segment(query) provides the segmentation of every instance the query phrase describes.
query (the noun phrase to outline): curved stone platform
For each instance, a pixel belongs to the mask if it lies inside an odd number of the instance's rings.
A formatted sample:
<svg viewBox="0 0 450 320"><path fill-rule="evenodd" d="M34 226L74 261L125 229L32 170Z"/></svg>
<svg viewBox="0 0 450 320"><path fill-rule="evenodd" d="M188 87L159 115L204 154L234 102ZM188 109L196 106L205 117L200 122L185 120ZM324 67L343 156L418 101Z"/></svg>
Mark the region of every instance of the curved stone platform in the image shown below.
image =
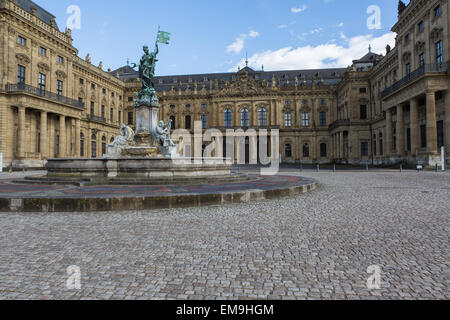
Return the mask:
<svg viewBox="0 0 450 320"><path fill-rule="evenodd" d="M317 187L317 182L311 179L291 176L268 176L250 175L248 180L236 182L226 182L197 185L193 184L159 186L141 185L104 185L94 186L54 185L15 183L11 181L0 181L0 212L84 212L140 210L181 207L189 207L246 202L283 197L301 194L313 190Z"/></svg>

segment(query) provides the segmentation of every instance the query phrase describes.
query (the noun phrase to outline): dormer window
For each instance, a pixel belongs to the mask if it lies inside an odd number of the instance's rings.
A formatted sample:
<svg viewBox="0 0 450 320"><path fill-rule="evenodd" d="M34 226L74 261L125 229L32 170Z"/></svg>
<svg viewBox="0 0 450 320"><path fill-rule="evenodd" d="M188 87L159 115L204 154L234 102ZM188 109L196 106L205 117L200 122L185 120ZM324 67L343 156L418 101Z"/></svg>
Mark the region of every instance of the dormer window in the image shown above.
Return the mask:
<svg viewBox="0 0 450 320"><path fill-rule="evenodd" d="M192 83L193 81L192 77L191 79L190 77L188 80L189 83Z"/></svg>
<svg viewBox="0 0 450 320"><path fill-rule="evenodd" d="M173 80L174 85L175 84L177 84L177 79L175 77Z"/></svg>

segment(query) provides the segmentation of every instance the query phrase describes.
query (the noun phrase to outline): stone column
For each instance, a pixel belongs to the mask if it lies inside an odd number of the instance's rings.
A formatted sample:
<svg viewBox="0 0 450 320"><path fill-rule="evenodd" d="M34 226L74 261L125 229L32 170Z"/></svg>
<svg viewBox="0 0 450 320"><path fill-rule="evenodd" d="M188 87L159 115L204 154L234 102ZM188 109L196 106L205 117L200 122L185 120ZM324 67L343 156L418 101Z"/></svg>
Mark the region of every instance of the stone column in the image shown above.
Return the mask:
<svg viewBox="0 0 450 320"><path fill-rule="evenodd" d="M435 92L429 91L426 94L426 109L427 141L427 153L437 153L437 132L436 113L435 96Z"/></svg>
<svg viewBox="0 0 450 320"><path fill-rule="evenodd" d="M339 157L340 159L344 158L344 134L342 130L339 134Z"/></svg>
<svg viewBox="0 0 450 320"><path fill-rule="evenodd" d="M81 127L81 123L80 119L75 119L75 157L80 157L81 152L80 149L80 141Z"/></svg>
<svg viewBox="0 0 450 320"><path fill-rule="evenodd" d="M417 100L414 98L410 100L410 120L411 142L411 154L414 158L415 157L420 146L420 138L418 114L418 104Z"/></svg>
<svg viewBox="0 0 450 320"><path fill-rule="evenodd" d="M392 114L390 109L386 110L386 149L386 153L385 151L386 156L391 156L392 154L392 144L393 146L392 140L393 136L392 131Z"/></svg>
<svg viewBox="0 0 450 320"><path fill-rule="evenodd" d="M59 152L58 157L61 158L65 157L66 151L66 129L65 120L66 120L65 116L61 115L59 117L59 129L60 133L59 138Z"/></svg>
<svg viewBox="0 0 450 320"><path fill-rule="evenodd" d="M25 158L25 149L26 151L25 142L26 144L25 137L25 124L26 118L25 120L26 108L22 106L18 108L18 139L17 144L18 142L17 154L17 158L21 159Z"/></svg>
<svg viewBox="0 0 450 320"><path fill-rule="evenodd" d="M48 138L47 119L48 115L46 111L41 111L40 133L40 151L42 159L44 159L48 157Z"/></svg>
<svg viewBox="0 0 450 320"><path fill-rule="evenodd" d="M397 152L400 157L403 157L405 153L405 133L404 118L404 114L403 105L402 105L397 106Z"/></svg>

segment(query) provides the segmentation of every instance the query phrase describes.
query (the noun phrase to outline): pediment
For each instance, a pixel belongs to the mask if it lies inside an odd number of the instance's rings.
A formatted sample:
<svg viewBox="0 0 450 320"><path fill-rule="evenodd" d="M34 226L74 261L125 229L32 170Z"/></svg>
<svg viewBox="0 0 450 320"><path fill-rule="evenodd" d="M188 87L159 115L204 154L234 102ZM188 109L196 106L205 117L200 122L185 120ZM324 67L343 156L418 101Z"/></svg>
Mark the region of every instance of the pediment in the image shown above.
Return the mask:
<svg viewBox="0 0 450 320"><path fill-rule="evenodd" d="M238 79L230 84L226 83L223 89L219 91L218 96L249 96L256 95L264 93L264 90L260 83L258 83L251 78L249 76L247 72L244 72L239 75Z"/></svg>

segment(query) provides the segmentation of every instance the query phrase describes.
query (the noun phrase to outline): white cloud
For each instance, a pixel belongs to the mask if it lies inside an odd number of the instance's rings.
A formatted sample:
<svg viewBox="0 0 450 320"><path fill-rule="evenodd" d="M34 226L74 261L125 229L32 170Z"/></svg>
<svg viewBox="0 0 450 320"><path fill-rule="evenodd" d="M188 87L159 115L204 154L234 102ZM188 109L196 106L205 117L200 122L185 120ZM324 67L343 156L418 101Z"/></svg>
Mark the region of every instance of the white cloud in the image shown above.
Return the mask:
<svg viewBox="0 0 450 320"><path fill-rule="evenodd" d="M249 64L254 68L258 68L263 64L267 70L284 70L307 69L345 67L352 64L352 61L360 58L367 53L369 44L371 44L374 52L381 53L385 53L386 44L390 44L393 47L395 43L395 33L388 33L376 38L371 35L361 35L346 39L346 45L341 45L331 42L315 46L308 46L295 48L287 47L272 51L268 50L257 53L249 58ZM241 60L237 65L229 70L230 72L235 71L238 65L242 65L245 61Z"/></svg>
<svg viewBox="0 0 450 320"><path fill-rule="evenodd" d="M250 30L248 34L240 34L235 40L232 44L228 45L226 49L226 53L233 53L237 54L241 52L243 49L245 45L245 41L248 37L253 38L255 38L259 36L259 32L252 30Z"/></svg>
<svg viewBox="0 0 450 320"><path fill-rule="evenodd" d="M339 27L343 27L344 26L344 22L342 22L337 25Z"/></svg>
<svg viewBox="0 0 450 320"><path fill-rule="evenodd" d="M294 13L300 13L306 10L307 9L307 5L303 5L303 6L296 8L295 7L291 8L291 12Z"/></svg>
<svg viewBox="0 0 450 320"><path fill-rule="evenodd" d="M288 27L288 25L284 24L279 26L280 29L284 29Z"/></svg>
<svg viewBox="0 0 450 320"><path fill-rule="evenodd" d="M259 36L259 33L257 31L251 30L250 31L248 35L252 38L255 38Z"/></svg>

